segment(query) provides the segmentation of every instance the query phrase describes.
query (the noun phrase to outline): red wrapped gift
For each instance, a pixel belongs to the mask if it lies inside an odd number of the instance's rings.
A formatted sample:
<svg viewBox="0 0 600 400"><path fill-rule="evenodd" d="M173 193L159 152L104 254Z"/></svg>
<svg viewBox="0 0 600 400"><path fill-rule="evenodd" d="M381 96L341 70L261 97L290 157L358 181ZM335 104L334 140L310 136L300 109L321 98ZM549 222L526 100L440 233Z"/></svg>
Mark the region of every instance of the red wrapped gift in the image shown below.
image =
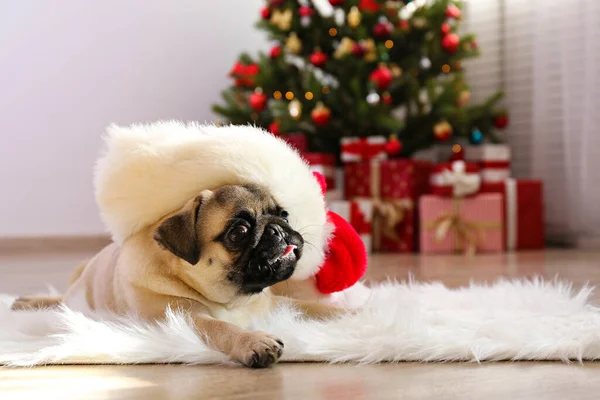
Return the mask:
<svg viewBox="0 0 600 400"><path fill-rule="evenodd" d="M482 182L501 182L510 177L510 164L511 154L510 149L507 145L497 144L485 144L478 146L468 146L465 151L465 158L469 161L475 162L480 166Z"/></svg>
<svg viewBox="0 0 600 400"><path fill-rule="evenodd" d="M341 160L344 162L357 162L375 160L383 160L387 158L386 145L387 141L385 137L381 136L374 136L365 138L351 137L341 138Z"/></svg>
<svg viewBox="0 0 600 400"><path fill-rule="evenodd" d="M479 174L479 168L476 163L465 162L461 160L450 162L442 163L435 165L430 178L431 192L436 195L447 197L462 197L472 195L478 192L481 181Z"/></svg>
<svg viewBox="0 0 600 400"><path fill-rule="evenodd" d="M463 252L469 254L477 252L499 252L504 250L503 229L503 212L502 207L503 199L502 195L494 193L488 193L466 198L450 198L433 195L428 195L420 197L421 249L422 253L444 253Z"/></svg>
<svg viewBox="0 0 600 400"><path fill-rule="evenodd" d="M481 187L481 192L492 193L504 193L505 232L506 248L509 250L522 249L540 249L544 247L544 237L545 235L544 218L543 186L541 181L537 180L524 180L508 179L503 182L495 183L488 183L484 182Z"/></svg>
<svg viewBox="0 0 600 400"><path fill-rule="evenodd" d="M414 252L418 247L417 239L418 225L415 214L415 204L419 196L429 192L429 177L432 167L431 162L406 159L391 159L393 160L376 161L344 164L344 192L346 199L369 198L373 200L374 219L373 224L373 250L378 251L401 252Z"/></svg>
<svg viewBox="0 0 600 400"><path fill-rule="evenodd" d="M373 210L373 204L371 200L367 199L357 199L352 201L342 200L332 201L328 204L330 210L336 213L349 222L352 227L357 231L363 241L367 252L371 252L372 246L372 232Z"/></svg>
<svg viewBox="0 0 600 400"><path fill-rule="evenodd" d="M286 134L283 138L291 147L295 148L298 152L303 153L308 152L308 141L306 135L299 133L294 134Z"/></svg>
<svg viewBox="0 0 600 400"><path fill-rule="evenodd" d="M335 157L333 154L325 153L310 153L302 153L301 155L310 166L310 170L322 174L325 178L328 190L332 190L336 188L336 167L335 169L336 163Z"/></svg>

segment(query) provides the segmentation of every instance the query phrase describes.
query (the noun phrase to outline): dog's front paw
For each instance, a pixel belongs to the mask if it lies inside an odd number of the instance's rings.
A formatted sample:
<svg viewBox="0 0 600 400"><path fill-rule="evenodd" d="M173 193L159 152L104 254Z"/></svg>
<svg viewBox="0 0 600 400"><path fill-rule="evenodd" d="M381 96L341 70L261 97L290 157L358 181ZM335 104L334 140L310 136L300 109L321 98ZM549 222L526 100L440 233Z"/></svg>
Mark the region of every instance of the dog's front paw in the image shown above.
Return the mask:
<svg viewBox="0 0 600 400"><path fill-rule="evenodd" d="M271 335L258 331L253 332L247 332L240 335L236 340L231 353L231 357L249 367L256 368L264 368L276 363L283 353L284 344L281 340Z"/></svg>

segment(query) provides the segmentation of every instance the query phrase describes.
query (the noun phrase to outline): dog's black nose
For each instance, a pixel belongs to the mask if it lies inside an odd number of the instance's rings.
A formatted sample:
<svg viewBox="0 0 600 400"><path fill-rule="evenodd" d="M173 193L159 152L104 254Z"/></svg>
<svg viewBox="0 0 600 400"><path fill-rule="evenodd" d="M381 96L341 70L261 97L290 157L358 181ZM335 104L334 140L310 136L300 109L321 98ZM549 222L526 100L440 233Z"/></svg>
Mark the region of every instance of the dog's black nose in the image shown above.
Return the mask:
<svg viewBox="0 0 600 400"><path fill-rule="evenodd" d="M279 225L275 224L270 224L266 226L265 230L265 234L269 237L284 237L285 235L284 231L283 230Z"/></svg>

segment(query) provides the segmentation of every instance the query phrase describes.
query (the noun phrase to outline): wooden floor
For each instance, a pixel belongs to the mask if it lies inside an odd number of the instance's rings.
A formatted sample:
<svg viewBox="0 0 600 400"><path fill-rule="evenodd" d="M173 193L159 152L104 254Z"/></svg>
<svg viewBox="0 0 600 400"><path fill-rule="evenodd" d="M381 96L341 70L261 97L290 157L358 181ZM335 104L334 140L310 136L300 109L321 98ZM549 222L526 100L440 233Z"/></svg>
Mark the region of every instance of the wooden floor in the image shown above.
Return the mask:
<svg viewBox="0 0 600 400"><path fill-rule="evenodd" d="M46 399L255 399L398 399L595 399L600 398L600 363L566 365L557 363L493 363L480 365L463 363L431 364L404 363L368 366L307 364L280 364L269 370L250 370L242 367L159 365L131 366L72 366L25 369L0 369L0 400L37 398ZM461 256L410 256L384 255L373 257L368 275L368 280L377 281L390 277L402 280L410 275L419 280L441 280L454 288L472 280L491 281L499 277L526 277L541 275L550 278L558 276L580 285L587 283L600 284L600 252L552 251L481 256L469 259ZM30 293L46 289L46 284L51 284L62 291L72 267L87 254L62 254L0 256L0 293ZM600 292L594 299L600 303Z"/></svg>

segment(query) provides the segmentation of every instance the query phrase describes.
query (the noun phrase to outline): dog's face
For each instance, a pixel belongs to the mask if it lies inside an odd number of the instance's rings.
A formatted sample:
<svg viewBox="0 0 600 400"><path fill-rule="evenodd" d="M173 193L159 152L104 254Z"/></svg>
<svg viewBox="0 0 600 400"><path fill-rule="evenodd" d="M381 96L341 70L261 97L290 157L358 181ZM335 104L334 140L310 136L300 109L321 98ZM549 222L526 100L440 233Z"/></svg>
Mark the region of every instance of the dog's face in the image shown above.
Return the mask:
<svg viewBox="0 0 600 400"><path fill-rule="evenodd" d="M164 220L155 231L154 238L163 247L187 263L182 263L185 276L208 297L215 301L226 301L236 296L261 292L265 288L287 279L292 275L301 256L304 243L302 236L290 227L287 221L288 215L286 211L279 207L267 191L256 185L226 186L213 192L205 190L176 214Z"/></svg>

